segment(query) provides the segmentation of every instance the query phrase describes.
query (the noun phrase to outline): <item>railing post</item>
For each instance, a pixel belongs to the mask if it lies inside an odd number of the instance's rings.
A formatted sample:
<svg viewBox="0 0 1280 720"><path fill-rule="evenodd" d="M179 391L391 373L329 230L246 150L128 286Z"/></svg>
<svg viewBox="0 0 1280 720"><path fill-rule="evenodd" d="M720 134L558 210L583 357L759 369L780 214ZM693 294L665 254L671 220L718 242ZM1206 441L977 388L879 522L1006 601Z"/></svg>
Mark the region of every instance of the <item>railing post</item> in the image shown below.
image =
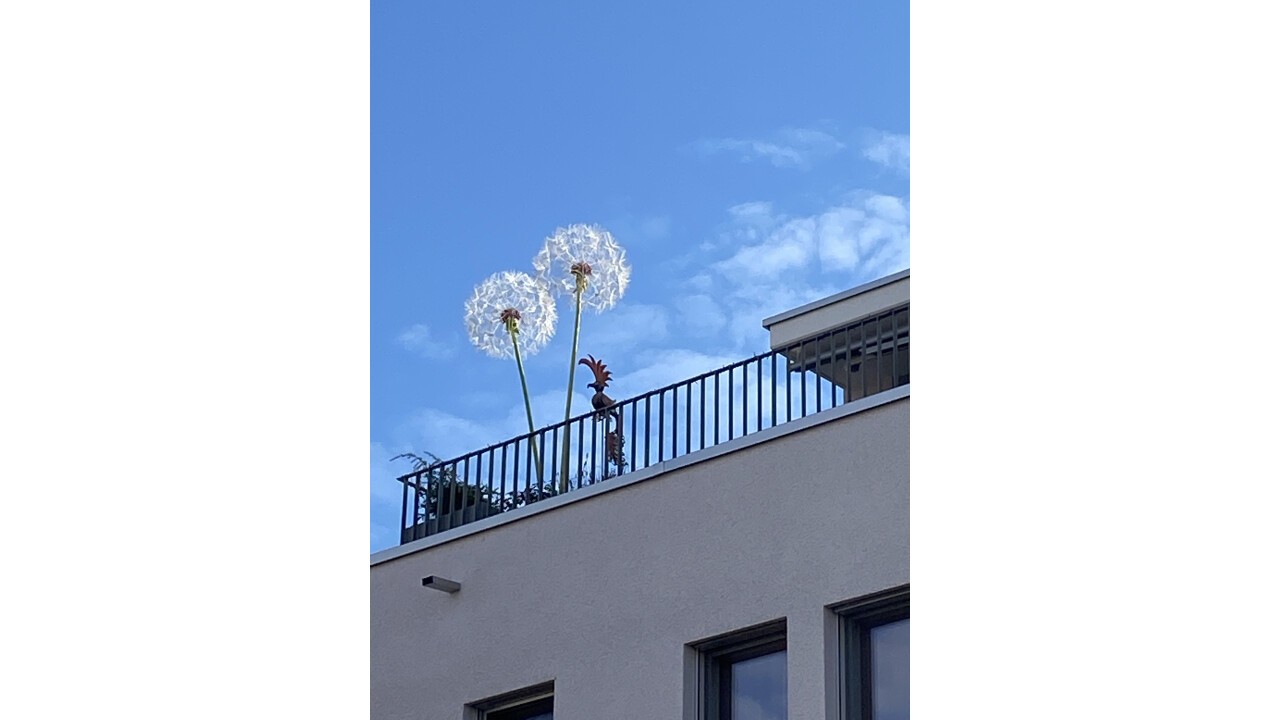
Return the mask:
<svg viewBox="0 0 1280 720"><path fill-rule="evenodd" d="M734 399L735 395L733 390L733 366L729 366L727 375L728 415L728 420L727 427L729 440L734 439Z"/></svg>
<svg viewBox="0 0 1280 720"><path fill-rule="evenodd" d="M592 429L591 434L591 452L590 457L591 467L590 476L591 484L596 483L596 467L598 463L597 437L599 433L599 423L597 415L594 412L591 416Z"/></svg>
<svg viewBox="0 0 1280 720"><path fill-rule="evenodd" d="M658 448L658 462L662 463L664 455L664 441L665 435L664 431L665 413L665 391L659 391L658 395L659 399Z"/></svg>

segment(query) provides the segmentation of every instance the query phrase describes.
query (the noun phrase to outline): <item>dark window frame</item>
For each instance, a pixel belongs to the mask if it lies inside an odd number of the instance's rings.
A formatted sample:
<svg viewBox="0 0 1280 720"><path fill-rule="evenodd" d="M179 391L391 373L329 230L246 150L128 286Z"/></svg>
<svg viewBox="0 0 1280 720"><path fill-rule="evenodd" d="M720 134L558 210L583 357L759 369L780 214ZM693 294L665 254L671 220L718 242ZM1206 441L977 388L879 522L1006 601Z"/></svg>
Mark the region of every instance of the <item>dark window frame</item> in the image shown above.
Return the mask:
<svg viewBox="0 0 1280 720"><path fill-rule="evenodd" d="M871 690L869 679L871 666L870 631L876 627L910 618L910 588L908 584L866 596L831 607L839 619L840 647L840 717L844 720L873 720Z"/></svg>
<svg viewBox="0 0 1280 720"><path fill-rule="evenodd" d="M530 717L550 711L554 713L554 682L540 684L476 702L467 705L475 711L475 716L481 720L518 720L522 717Z"/></svg>
<svg viewBox="0 0 1280 720"><path fill-rule="evenodd" d="M731 720L731 684L728 680L733 664L781 651L786 652L786 619L783 618L711 638L691 645L699 654L699 720Z"/></svg>

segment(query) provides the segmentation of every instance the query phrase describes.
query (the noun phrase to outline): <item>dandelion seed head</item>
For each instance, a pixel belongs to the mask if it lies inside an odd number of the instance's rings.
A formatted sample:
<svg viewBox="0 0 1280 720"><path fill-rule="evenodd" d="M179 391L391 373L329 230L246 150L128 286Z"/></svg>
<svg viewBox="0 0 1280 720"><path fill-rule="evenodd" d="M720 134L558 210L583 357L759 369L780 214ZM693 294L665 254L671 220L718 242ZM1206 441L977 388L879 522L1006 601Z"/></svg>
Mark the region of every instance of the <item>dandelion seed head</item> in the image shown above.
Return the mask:
<svg viewBox="0 0 1280 720"><path fill-rule="evenodd" d="M495 358L514 358L514 350L506 322L511 319L517 322L520 347L523 356L533 355L544 347L554 334L557 318L555 303L544 283L527 273L504 271L492 275L476 287L464 307L464 319L471 342L480 350Z"/></svg>
<svg viewBox="0 0 1280 720"><path fill-rule="evenodd" d="M583 306L599 312L613 307L621 298L629 284L631 269L625 258L625 251L607 230L595 225L576 224L557 229L553 235L547 238L543 248L534 259L533 264L539 278L557 295L572 295L577 289L579 275L588 279L582 296Z"/></svg>

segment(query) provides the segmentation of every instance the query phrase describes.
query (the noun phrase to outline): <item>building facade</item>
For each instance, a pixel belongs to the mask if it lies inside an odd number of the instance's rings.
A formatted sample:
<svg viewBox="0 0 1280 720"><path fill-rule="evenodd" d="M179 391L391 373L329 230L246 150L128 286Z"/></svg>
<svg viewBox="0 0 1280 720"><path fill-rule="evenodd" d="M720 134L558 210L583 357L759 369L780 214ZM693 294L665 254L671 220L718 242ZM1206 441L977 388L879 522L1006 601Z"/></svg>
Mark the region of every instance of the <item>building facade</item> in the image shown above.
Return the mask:
<svg viewBox="0 0 1280 720"><path fill-rule="evenodd" d="M505 443L405 476L404 543L371 557L371 715L375 720L600 719L762 720L766 718L895 719L909 716L909 272L903 272L765 320L771 339L770 352L533 435ZM529 447L556 447L565 434L575 438L575 474L566 491L555 474L554 460L529 451Z"/></svg>

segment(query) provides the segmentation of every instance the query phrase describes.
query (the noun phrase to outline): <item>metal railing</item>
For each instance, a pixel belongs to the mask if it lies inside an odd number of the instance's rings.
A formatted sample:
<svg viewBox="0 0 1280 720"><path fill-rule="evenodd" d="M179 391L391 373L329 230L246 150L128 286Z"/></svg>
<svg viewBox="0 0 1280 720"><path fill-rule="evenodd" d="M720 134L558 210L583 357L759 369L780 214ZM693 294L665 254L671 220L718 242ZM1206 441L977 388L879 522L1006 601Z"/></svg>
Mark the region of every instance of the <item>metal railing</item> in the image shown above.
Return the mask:
<svg viewBox="0 0 1280 720"><path fill-rule="evenodd" d="M670 385L449 460L438 461L397 479L403 484L402 544L666 461L909 383L909 303L795 343ZM564 434L570 439L570 474L561 478Z"/></svg>

